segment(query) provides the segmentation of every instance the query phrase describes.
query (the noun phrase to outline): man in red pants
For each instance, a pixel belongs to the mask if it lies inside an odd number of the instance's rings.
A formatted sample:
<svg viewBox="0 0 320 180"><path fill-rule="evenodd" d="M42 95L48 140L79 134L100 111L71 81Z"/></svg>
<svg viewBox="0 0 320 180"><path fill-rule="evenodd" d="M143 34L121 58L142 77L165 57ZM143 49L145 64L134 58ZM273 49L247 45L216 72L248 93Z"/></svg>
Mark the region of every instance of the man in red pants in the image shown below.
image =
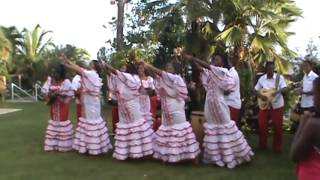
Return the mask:
<svg viewBox="0 0 320 180"><path fill-rule="evenodd" d="M116 98L111 94L113 93L109 93L108 101L109 103L112 107L112 126L113 134L115 134L116 128L116 124L119 122L118 105Z"/></svg>
<svg viewBox="0 0 320 180"><path fill-rule="evenodd" d="M231 92L225 92L225 100L227 104L229 107L230 112L230 116L231 120L235 121L236 124L239 129L240 129L240 113L241 107L240 88L240 81L239 76L234 66L229 69L229 72L233 79L235 83L235 90Z"/></svg>
<svg viewBox="0 0 320 180"><path fill-rule="evenodd" d="M274 152L281 152L282 150L283 129L282 128L283 123L284 105L284 99L282 94L285 92L287 86L284 77L280 75L275 74L274 71L275 66L273 62L266 62L266 74L260 77L255 87L256 93L259 98L263 101L269 100L267 96L261 93L262 88L263 89L268 91L273 89L277 90L272 94L275 97L271 104L268 108L264 110L260 109L258 117L259 125L259 132L260 148L265 149L267 148L268 124L269 117L270 119L271 117L273 126L275 131L273 143L273 148Z"/></svg>
<svg viewBox="0 0 320 180"><path fill-rule="evenodd" d="M150 98L151 105L151 109L152 115L154 119L153 126L153 130L155 131L160 127L161 123L161 117L158 116L158 112L161 107L160 106L160 100L158 96L156 95L155 95Z"/></svg>

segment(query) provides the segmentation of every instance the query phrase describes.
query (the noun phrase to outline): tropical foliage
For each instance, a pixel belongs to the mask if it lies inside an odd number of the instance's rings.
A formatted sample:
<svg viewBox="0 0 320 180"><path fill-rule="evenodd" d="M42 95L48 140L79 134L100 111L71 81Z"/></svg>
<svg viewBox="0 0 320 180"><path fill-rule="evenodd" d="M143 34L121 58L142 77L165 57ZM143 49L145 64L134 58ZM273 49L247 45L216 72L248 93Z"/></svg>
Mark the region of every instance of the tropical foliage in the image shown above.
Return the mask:
<svg viewBox="0 0 320 180"><path fill-rule="evenodd" d="M7 38L1 30L0 32L0 75L3 75L7 76L7 70L6 61L9 57L10 52L11 54L12 49L12 45L10 41Z"/></svg>
<svg viewBox="0 0 320 180"><path fill-rule="evenodd" d="M288 48L287 43L288 37L294 34L288 30L289 25L301 16L301 11L292 0L272 0L268 1L254 0L219 0L213 1L209 0L184 0L174 1L144 0L140 1L131 2L131 10L126 17L127 19L127 33L125 36L125 51L135 47L143 48L150 47L154 47L155 56L152 61L156 66L160 67L172 58L173 49L178 46L183 46L188 53L207 61L214 55L224 53L228 54L233 63L238 70L241 80L241 92L243 99L243 107L250 110L244 111L244 118L249 119L255 117L256 107L255 99L252 95L253 87L257 78L256 73L262 71L263 66L266 61L275 60L277 71L285 75L292 73L292 61L296 58L297 54ZM120 59L127 56L118 55L122 52L116 52L110 56ZM190 79L197 81L194 75L198 73L193 68L193 74ZM202 101L199 96L197 101Z"/></svg>
<svg viewBox="0 0 320 180"><path fill-rule="evenodd" d="M8 59L9 57L10 52L11 54L12 49L12 45L8 38L5 35L1 30L0 32L0 60L4 61Z"/></svg>
<svg viewBox="0 0 320 180"><path fill-rule="evenodd" d="M44 80L48 74L51 63L59 63L58 60L61 54L65 54L72 60L77 63L89 60L89 53L84 49L79 48L72 45L55 45L49 35L53 32L43 30L40 25L36 25L33 30L24 29L20 32L15 26L7 27L0 26L0 48L1 50L0 75L22 75L22 80L23 88L32 89L36 82ZM11 80L15 82L15 79Z"/></svg>
<svg viewBox="0 0 320 180"><path fill-rule="evenodd" d="M216 54L228 54L240 74L241 84L241 92L243 99L244 119L250 124L250 118L255 117L256 110L255 99L252 95L253 87L257 78L256 74L261 71L265 61L275 60L277 71L286 75L291 74L298 55L287 47L287 39L294 33L288 31L289 25L301 16L301 11L292 0L271 0L265 1L255 0L142 0L140 1L127 1L129 9L125 15L123 23L118 23L115 19L110 23L113 28L120 29L125 29L121 50L117 51L119 43L115 40L109 42L112 48L101 47L97 53L98 60L110 62L116 67L120 67L124 63L133 59L142 59L162 68L166 62L173 59L173 49L178 46L184 47L186 52L206 61ZM84 50L71 45L54 45L50 37L51 31L45 31L38 24L34 29L30 30L25 29L20 32L14 27L1 27L0 38L0 59L5 60L1 66L12 74L23 74L30 78L30 87L36 81L44 77L51 62L57 61L62 52L78 64L89 59L88 53ZM193 105L198 106L203 103L203 91L197 75L200 73L191 65L179 61L187 81L195 81L197 86ZM312 52L318 51L311 44L309 48L310 52L309 58L318 56ZM287 102L297 102L293 98ZM287 106L292 109L293 103ZM1 69L0 74L6 74Z"/></svg>

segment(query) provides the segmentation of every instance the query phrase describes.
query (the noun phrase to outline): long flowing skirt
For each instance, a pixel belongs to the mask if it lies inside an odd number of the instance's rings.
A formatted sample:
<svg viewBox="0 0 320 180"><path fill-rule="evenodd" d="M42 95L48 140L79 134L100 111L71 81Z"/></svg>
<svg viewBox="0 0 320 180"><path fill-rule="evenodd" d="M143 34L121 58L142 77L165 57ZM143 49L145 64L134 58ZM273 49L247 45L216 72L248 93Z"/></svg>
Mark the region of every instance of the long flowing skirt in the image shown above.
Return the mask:
<svg viewBox="0 0 320 180"><path fill-rule="evenodd" d="M151 112L151 108L150 97L147 95L140 95L139 99L140 101L140 109L142 113L144 119L149 123L150 123L151 126L153 126L153 117Z"/></svg>
<svg viewBox="0 0 320 180"><path fill-rule="evenodd" d="M205 108L205 118L208 122L204 124L205 135L203 143L203 163L213 164L217 165L221 167L227 166L229 168L233 168L238 165L242 163L251 161L251 157L253 156L253 153L245 138L243 134L237 127L234 121L230 120L230 113L229 109L222 96L218 96L210 91L207 95L206 99Z"/></svg>
<svg viewBox="0 0 320 180"><path fill-rule="evenodd" d="M196 158L200 154L199 144L196 139L189 122L184 122L184 123L168 126L161 125L157 131L155 132L154 149L155 152L153 156L156 159L163 160L161 161L173 163L178 162L184 160L191 160Z"/></svg>
<svg viewBox="0 0 320 180"><path fill-rule="evenodd" d="M139 122L131 123L123 123L119 122L117 125L115 139L115 150L113 154L113 157L119 160L124 160L128 158L136 159L152 155L153 153L152 138L153 132L152 128L148 122L144 121L137 121Z"/></svg>
<svg viewBox="0 0 320 180"><path fill-rule="evenodd" d="M159 128L155 133L154 138L154 153L153 157L162 161L167 162L173 163L178 162L184 160L190 160L196 158L200 152L199 144L196 139L195 135L189 122L186 121L184 109L184 101L180 101L173 98L164 97L161 99L162 105L162 124Z"/></svg>
<svg viewBox="0 0 320 180"><path fill-rule="evenodd" d="M153 154L153 150L152 141L153 130L151 126L143 117L140 110L139 98L138 97L131 100L126 101L122 100L118 100L119 122L117 125L115 139L115 149L113 155L113 157L119 160L124 160L128 158L132 158L135 159L145 157Z"/></svg>
<svg viewBox="0 0 320 180"><path fill-rule="evenodd" d="M63 152L72 150L73 138L74 133L72 124L70 120L64 121L58 121L50 120L46 130L44 151L49 151L64 151Z"/></svg>
<svg viewBox="0 0 320 180"><path fill-rule="evenodd" d="M85 95L83 98L82 109L84 114L79 119L78 126L76 129L75 137L73 145L73 148L80 153L87 153L91 155L98 155L103 153L107 153L112 147L109 139L108 130L106 127L106 122L101 118L100 114L100 110L101 106L99 97Z"/></svg>
<svg viewBox="0 0 320 180"><path fill-rule="evenodd" d="M61 101L58 99L57 101L52 104L50 108L51 120L49 120L48 125L46 130L45 141L44 150L47 151L63 151L63 152L72 150L73 138L74 133L72 124L70 120L68 119L69 115L69 103L65 103Z"/></svg>

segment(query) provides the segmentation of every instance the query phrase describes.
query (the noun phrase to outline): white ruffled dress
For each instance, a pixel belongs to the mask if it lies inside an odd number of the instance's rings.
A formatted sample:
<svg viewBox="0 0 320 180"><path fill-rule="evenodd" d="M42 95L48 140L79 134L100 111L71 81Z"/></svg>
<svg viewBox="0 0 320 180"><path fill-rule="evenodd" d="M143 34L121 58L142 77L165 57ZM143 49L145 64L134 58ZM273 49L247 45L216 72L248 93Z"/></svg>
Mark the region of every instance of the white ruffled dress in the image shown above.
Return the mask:
<svg viewBox="0 0 320 180"><path fill-rule="evenodd" d="M141 80L141 85L142 85L140 89L140 97L139 95L140 102L140 106L142 114L145 120L147 120L153 127L153 119L151 111L151 108L150 97L147 91L146 90L147 88L153 90L155 90L154 83L154 81L152 77L148 76L146 80Z"/></svg>
<svg viewBox="0 0 320 180"><path fill-rule="evenodd" d="M141 85L141 81L137 76L133 76L130 74L118 71L117 70L116 74L111 74L108 78L108 85L109 89L113 95L115 95L118 102L119 122L115 125L117 126L115 134L115 149L113 155L113 157L119 160L124 160L129 158L136 159L152 155L153 151L152 140L153 130L151 126L144 117L141 111L139 99L139 90Z"/></svg>
<svg viewBox="0 0 320 180"><path fill-rule="evenodd" d="M162 72L161 76L158 76L156 80L156 85L155 85L157 93L161 98L162 118L162 123L158 130L155 132L154 141L154 153L153 158L161 160L165 162L174 163L185 160L190 160L194 159L199 155L200 151L199 144L196 139L195 135L190 124L186 119L185 111L184 107L188 92L185 83L181 77L181 76L165 72Z"/></svg>
<svg viewBox="0 0 320 180"><path fill-rule="evenodd" d="M47 80L43 85L42 90L43 95L46 96L54 92L60 95L53 103L50 108L51 119L49 120L48 125L46 131L44 147L44 151L68 151L72 150L73 138L74 133L72 124L69 118L69 105L70 101L74 95L71 84L70 80L66 79L60 83L55 83L49 76ZM64 98L60 97L64 95Z"/></svg>
<svg viewBox="0 0 320 180"><path fill-rule="evenodd" d="M221 167L227 166L229 168L233 168L242 163L251 161L253 153L244 136L231 119L229 109L224 99L224 91L232 90L235 87L234 82L227 69L213 66L212 65L209 70L204 68L201 77L203 84L207 92L206 97L204 114L205 114L206 123L204 123L205 135L203 143L204 152L203 157L203 162L205 163L217 165Z"/></svg>
<svg viewBox="0 0 320 180"><path fill-rule="evenodd" d="M75 137L73 147L76 150L80 153L87 153L91 155L98 155L103 153L107 153L112 147L111 143L109 139L108 130L106 126L106 122L102 119L101 114L100 90L102 86L102 81L96 71L92 70L83 70L81 76L81 94L80 101L82 109L82 114L79 120L78 125L76 129Z"/></svg>

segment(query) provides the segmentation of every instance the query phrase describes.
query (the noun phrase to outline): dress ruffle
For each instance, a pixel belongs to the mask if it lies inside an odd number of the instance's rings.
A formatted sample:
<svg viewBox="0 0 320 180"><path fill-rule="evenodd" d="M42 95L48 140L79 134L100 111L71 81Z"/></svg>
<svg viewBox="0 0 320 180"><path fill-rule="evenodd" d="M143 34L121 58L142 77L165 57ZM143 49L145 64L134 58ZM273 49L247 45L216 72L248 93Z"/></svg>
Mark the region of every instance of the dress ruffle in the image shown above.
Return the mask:
<svg viewBox="0 0 320 180"><path fill-rule="evenodd" d="M153 132L152 128L148 122L144 121L136 121L138 122L130 123L120 123L122 122L117 123L116 133L115 138L115 149L113 155L113 157L119 160L124 160L128 158L141 158L145 156L148 156L153 154L153 149L152 138Z"/></svg>
<svg viewBox="0 0 320 180"><path fill-rule="evenodd" d="M109 139L108 132L105 121L101 118L95 120L91 120L83 118L80 117L79 120L78 127L77 127L74 141L73 148L76 150L80 153L86 153L86 152L91 155L98 155L103 153L107 153L112 147L112 146Z"/></svg>
<svg viewBox="0 0 320 180"><path fill-rule="evenodd" d="M243 135L241 131L237 127L233 121L228 122L230 123L219 125L204 123L205 135L203 145L204 150L203 157L203 162L209 164L215 164L221 167L227 166L229 168L233 168L238 165L242 163L251 161L251 157L254 155L251 149Z"/></svg>
<svg viewBox="0 0 320 180"><path fill-rule="evenodd" d="M143 118L147 121L145 122L149 123L150 126L153 127L154 119L152 116L152 115L151 111L150 113L146 112L148 113L143 113Z"/></svg>
<svg viewBox="0 0 320 180"><path fill-rule="evenodd" d="M63 152L72 150L73 138L73 133L74 133L72 124L70 120L64 121L56 121L50 120L46 130L45 141L44 150L47 151L63 151Z"/></svg>
<svg viewBox="0 0 320 180"><path fill-rule="evenodd" d="M161 125L155 133L154 138L154 151L155 151L153 156L155 159L159 159L165 162L175 163L184 160L195 159L199 155L200 151L199 144L196 140L195 134L193 132L191 126L189 122L184 122L184 123L168 126Z"/></svg>

